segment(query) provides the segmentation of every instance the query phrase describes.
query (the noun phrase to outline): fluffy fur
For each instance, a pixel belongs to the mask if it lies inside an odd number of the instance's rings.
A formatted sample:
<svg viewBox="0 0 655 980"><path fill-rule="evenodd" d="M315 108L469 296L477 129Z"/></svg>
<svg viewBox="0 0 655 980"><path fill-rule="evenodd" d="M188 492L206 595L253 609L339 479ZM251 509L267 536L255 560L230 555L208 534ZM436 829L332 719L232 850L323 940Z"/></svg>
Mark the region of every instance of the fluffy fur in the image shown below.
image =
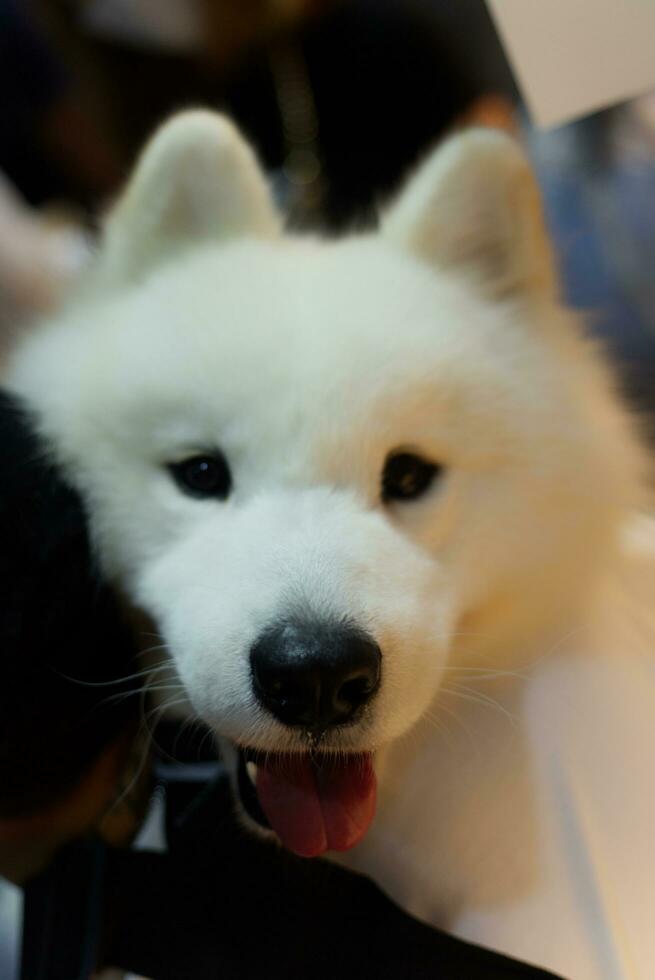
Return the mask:
<svg viewBox="0 0 655 980"><path fill-rule="evenodd" d="M29 404L53 452L85 498L98 551L107 570L157 624L195 711L224 737L259 749L301 749L300 737L268 716L251 695L250 645L267 623L295 611L346 617L369 630L383 650L382 688L359 724L331 734L329 749L377 751L381 808L369 836L347 859L383 882L397 898L424 917L448 926L490 870L483 861L476 877L463 855L445 853L444 798L470 797L470 778L453 770L444 735L435 727L453 670L501 672L534 661L577 628L627 562L621 541L632 514L645 506L645 459L600 356L557 300L552 263L531 173L518 148L504 136L479 130L457 135L429 158L382 218L379 231L334 241L285 235L257 163L229 121L198 111L175 118L154 137L109 224L105 245L87 287L66 313L33 334L14 355L9 386ZM219 446L232 468L234 491L226 502L194 500L179 492L165 464ZM386 455L402 447L442 464L444 474L426 496L412 503L381 504L380 479ZM483 734L476 775L481 794L494 769L493 742ZM543 945L517 942L512 951L537 958ZM479 929L469 928L472 938L494 939Z"/></svg>

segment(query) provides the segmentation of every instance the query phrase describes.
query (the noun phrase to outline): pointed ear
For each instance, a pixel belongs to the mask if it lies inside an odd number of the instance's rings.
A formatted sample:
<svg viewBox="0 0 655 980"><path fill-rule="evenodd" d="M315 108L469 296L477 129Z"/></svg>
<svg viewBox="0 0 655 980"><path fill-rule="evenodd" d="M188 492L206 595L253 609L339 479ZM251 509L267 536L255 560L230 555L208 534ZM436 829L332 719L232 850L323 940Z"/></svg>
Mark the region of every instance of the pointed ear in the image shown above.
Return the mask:
<svg viewBox="0 0 655 980"><path fill-rule="evenodd" d="M384 235L435 266L460 272L467 276L489 295L498 297L529 292L554 293L556 289L553 258L543 220L539 192L530 167L518 145L509 137L497 131L478 129L456 135L434 151L405 188L382 222L382 231Z"/></svg>
<svg viewBox="0 0 655 980"><path fill-rule="evenodd" d="M280 221L261 170L251 150L232 123L226 117L212 112L199 110L182 113L165 124L154 136L145 149L122 197L109 217L101 260L101 274L112 280L130 281L138 278L161 259L176 249L207 239L219 239L247 235L269 238L279 234Z"/></svg>

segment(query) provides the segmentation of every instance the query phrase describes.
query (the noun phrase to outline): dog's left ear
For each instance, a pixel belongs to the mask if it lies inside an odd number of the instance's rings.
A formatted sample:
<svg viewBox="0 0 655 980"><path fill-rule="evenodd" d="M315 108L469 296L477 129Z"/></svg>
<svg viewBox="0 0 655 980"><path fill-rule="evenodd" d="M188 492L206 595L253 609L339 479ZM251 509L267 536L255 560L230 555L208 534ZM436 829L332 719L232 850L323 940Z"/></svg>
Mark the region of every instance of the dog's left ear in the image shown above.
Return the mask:
<svg viewBox="0 0 655 980"><path fill-rule="evenodd" d="M429 263L464 274L489 295L500 297L524 293L554 293L556 289L553 257L543 220L539 192L528 162L516 142L498 131L475 129L453 137L434 151L410 181L382 222L382 233Z"/></svg>
<svg viewBox="0 0 655 980"><path fill-rule="evenodd" d="M233 124L224 116L210 111L194 110L177 115L157 132L145 149L123 195L109 217L100 262L100 275L111 282L135 280L169 254L194 243L209 239L224 239L247 235L263 238L276 237L280 230L280 221L261 170L252 151Z"/></svg>

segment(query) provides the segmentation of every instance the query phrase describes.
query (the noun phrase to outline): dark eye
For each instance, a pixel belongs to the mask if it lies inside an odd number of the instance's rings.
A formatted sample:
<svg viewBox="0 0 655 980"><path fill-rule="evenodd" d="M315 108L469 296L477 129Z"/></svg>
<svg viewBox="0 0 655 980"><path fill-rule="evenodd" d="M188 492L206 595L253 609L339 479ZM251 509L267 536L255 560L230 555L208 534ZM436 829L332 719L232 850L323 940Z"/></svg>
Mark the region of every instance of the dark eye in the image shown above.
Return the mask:
<svg viewBox="0 0 655 980"><path fill-rule="evenodd" d="M441 471L441 467L413 454L404 452L392 453L387 458L382 475L381 488L381 494L383 502L398 501L411 501L416 499L427 491Z"/></svg>
<svg viewBox="0 0 655 980"><path fill-rule="evenodd" d="M180 489L189 495L199 498L213 498L225 499L230 493L232 482L230 471L225 457L219 451L211 454L192 456L177 463L169 464L168 468Z"/></svg>

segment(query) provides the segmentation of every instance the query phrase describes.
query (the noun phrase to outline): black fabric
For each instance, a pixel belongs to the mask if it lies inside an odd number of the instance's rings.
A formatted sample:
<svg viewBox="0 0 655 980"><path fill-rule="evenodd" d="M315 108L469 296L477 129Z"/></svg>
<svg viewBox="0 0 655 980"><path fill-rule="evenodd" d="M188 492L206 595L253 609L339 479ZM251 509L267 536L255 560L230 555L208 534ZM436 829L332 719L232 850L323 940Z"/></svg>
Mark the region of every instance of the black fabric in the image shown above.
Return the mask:
<svg viewBox="0 0 655 980"><path fill-rule="evenodd" d="M69 846L60 852L50 868L27 885L24 896L24 924L21 947L20 980L86 980L94 974L102 905L99 900L103 881L106 847L99 841L85 841Z"/></svg>
<svg viewBox="0 0 655 980"><path fill-rule="evenodd" d="M395 905L371 882L323 860L304 860L249 836L235 820L227 779L222 776L191 804L172 837L170 854L112 852L108 853L104 920L110 924L105 947L105 962L160 980L246 980L264 978L291 980L346 980L369 977L379 980L512 980L550 977L554 975L465 943L418 922Z"/></svg>
<svg viewBox="0 0 655 980"><path fill-rule="evenodd" d="M126 689L121 683L110 683L135 671L131 638L118 617L116 600L108 588L100 584L94 568L80 499L50 464L27 416L13 398L0 394L0 819L35 811L65 795L138 707L138 699L114 697Z"/></svg>

